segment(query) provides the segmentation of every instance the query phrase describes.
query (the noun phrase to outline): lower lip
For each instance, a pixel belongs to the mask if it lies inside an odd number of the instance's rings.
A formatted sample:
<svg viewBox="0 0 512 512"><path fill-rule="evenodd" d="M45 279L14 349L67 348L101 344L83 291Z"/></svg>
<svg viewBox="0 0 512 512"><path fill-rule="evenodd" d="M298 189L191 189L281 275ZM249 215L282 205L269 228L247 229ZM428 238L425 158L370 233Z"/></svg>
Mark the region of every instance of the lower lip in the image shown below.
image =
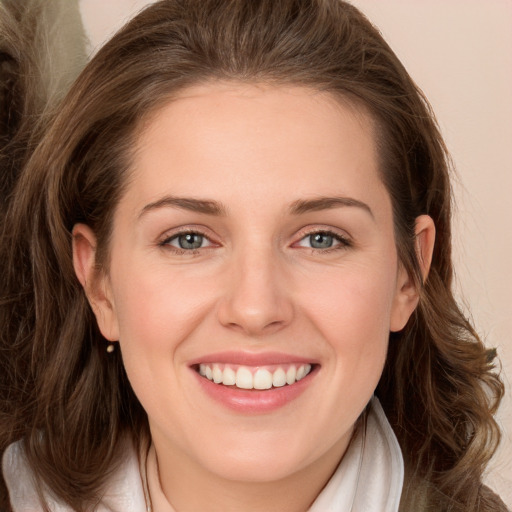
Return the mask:
<svg viewBox="0 0 512 512"><path fill-rule="evenodd" d="M258 414L271 412L276 410L285 406L300 396L311 384L317 372L318 368L315 366L307 376L291 385L265 390L245 390L237 388L233 386L225 386L221 384L217 384L200 375L197 371L193 370L202 389L209 397L230 409L240 413L249 414Z"/></svg>

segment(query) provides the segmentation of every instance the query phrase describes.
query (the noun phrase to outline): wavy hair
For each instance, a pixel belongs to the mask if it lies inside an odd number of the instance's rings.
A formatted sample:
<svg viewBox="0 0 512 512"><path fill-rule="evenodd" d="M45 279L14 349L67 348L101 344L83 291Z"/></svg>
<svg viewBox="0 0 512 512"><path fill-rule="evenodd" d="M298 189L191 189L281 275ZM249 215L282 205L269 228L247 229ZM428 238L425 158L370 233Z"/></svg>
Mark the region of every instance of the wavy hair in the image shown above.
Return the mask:
<svg viewBox="0 0 512 512"><path fill-rule="evenodd" d="M328 92L369 112L375 124L381 177L392 199L396 244L400 260L420 288L420 304L403 331L391 334L386 365L377 392L404 453L406 477L400 510L496 511L500 501L482 486L482 474L499 441L499 430L493 417L503 393L503 386L493 367L495 353L487 350L455 301L452 291L450 160L430 106L376 28L354 6L339 0L163 0L144 10L105 45L80 74L16 178L9 179L13 186L0 239L0 258L3 278L0 284L0 363L6 370L0 380L1 417L0 450L20 438L41 490L46 487L78 512L98 501L105 480L122 457L122 440L129 436L138 448L149 436L147 417L128 383L119 351L107 357L105 344L72 266L71 231L76 222L88 223L98 238L98 271L107 273L113 213L127 183L132 149L144 119L186 86L218 80L281 85L295 84ZM435 221L437 235L430 275L423 284L415 251L414 230L415 218L426 213Z"/></svg>

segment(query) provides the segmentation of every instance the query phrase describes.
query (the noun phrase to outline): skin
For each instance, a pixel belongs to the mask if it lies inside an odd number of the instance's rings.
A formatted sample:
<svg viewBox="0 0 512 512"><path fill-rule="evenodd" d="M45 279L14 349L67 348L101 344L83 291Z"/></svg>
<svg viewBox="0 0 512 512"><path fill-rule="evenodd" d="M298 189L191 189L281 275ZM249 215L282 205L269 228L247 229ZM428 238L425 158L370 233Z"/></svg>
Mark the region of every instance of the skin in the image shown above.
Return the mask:
<svg viewBox="0 0 512 512"><path fill-rule="evenodd" d="M105 338L119 342L129 379L148 416L157 456L161 488L176 510L235 510L304 511L320 492L346 450L355 423L373 394L385 362L389 333L403 328L418 302L417 289L397 260L390 197L379 177L371 119L363 112L326 94L299 87L275 87L230 83L216 83L189 88L178 98L157 111L142 128L126 192L115 211L109 274L94 275L95 234L82 223L74 227L74 258L76 272L87 293ZM229 350L252 353L278 351L315 361L317 370L302 395L284 406L264 414L241 413L225 407L204 394L189 363L207 354ZM416 219L417 249L424 274L428 273L434 238L434 226L429 216ZM214 201L223 209L215 214L190 210L161 200L169 196ZM177 236L183 229L204 234L203 246L196 250L180 250ZM350 198L358 204L323 203L316 209L297 210L296 203L324 197ZM332 248L311 248L311 232L334 232Z"/></svg>

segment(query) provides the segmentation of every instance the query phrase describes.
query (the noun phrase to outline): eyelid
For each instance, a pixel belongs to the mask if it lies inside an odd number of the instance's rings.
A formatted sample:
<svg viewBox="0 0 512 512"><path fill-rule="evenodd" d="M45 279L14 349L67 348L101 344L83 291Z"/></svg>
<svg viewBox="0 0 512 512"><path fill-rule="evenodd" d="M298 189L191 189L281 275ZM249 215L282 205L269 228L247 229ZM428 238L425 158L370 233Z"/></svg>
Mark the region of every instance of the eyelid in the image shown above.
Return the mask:
<svg viewBox="0 0 512 512"><path fill-rule="evenodd" d="M194 253L198 251L221 245L211 233L209 229L200 225L189 225L185 226L180 226L164 232L157 240L157 245L161 247L171 248L181 253ZM319 233L324 233L333 236L340 243L333 247L324 249L310 248L314 251L327 252L339 248L345 248L353 245L352 238L346 232L331 226L317 225L313 226L307 226L300 229L294 237L294 241L290 246L297 247L299 243L307 237ZM183 249L173 246L168 242L186 234L197 234L205 238L209 243L208 247L203 247L196 249Z"/></svg>
<svg viewBox="0 0 512 512"><path fill-rule="evenodd" d="M346 232L330 226L317 225L315 226L308 226L303 228L298 232L292 245L292 247L296 245L307 237L319 233L323 233L332 236L341 243L338 245L325 249L309 248L315 251L327 252L338 248L351 247L353 244L353 240ZM308 248L310 247L298 246L301 247Z"/></svg>
<svg viewBox="0 0 512 512"><path fill-rule="evenodd" d="M166 246L170 246L181 251L181 250L189 252L198 251L196 250L205 249L211 247L214 245L207 236L197 232L189 233L179 233L166 239L164 243ZM189 248L187 249L174 244L174 242L178 242L180 238L188 234L192 234L201 238L201 246L194 248ZM206 242L206 245L203 243Z"/></svg>
<svg viewBox="0 0 512 512"><path fill-rule="evenodd" d="M179 251L193 252L195 250L186 250L170 245L170 241L186 234L196 234L202 236L210 242L210 245L206 247L202 247L201 249L207 249L211 247L220 245L215 239L215 238L208 229L203 226L197 225L189 225L185 226L181 226L165 231L162 235L158 237L157 245L163 247L172 247Z"/></svg>

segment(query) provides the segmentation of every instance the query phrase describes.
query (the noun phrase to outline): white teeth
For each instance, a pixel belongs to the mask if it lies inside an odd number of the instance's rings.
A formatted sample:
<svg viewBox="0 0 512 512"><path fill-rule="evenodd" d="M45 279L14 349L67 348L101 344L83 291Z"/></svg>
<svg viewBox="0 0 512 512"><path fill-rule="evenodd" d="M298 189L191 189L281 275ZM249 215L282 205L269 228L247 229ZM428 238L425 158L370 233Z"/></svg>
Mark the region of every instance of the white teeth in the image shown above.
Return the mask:
<svg viewBox="0 0 512 512"><path fill-rule="evenodd" d="M214 364L212 372L213 381L216 383L221 383L223 380L223 373L219 366Z"/></svg>
<svg viewBox="0 0 512 512"><path fill-rule="evenodd" d="M298 369L296 377L297 381L298 381L305 377L311 370L311 365L307 364L305 365L303 365Z"/></svg>
<svg viewBox="0 0 512 512"><path fill-rule="evenodd" d="M258 369L253 377L253 385L254 389L258 389L260 390L267 389L271 389L273 380L272 374L268 370L264 369Z"/></svg>
<svg viewBox="0 0 512 512"><path fill-rule="evenodd" d="M288 385L289 385L293 384L296 380L296 374L297 372L295 366L290 366L286 373L286 381Z"/></svg>
<svg viewBox="0 0 512 512"><path fill-rule="evenodd" d="M243 389L253 389L253 379L251 371L247 368L243 367L239 367L236 373L236 387Z"/></svg>
<svg viewBox="0 0 512 512"><path fill-rule="evenodd" d="M230 366L224 364L216 363L214 364L200 364L198 370L200 375L217 384L222 384L228 386L235 386L241 389L250 389L265 390L294 384L296 382L301 380L310 373L312 368L311 364L296 365L292 364L286 368L281 367L255 368L234 365Z"/></svg>
<svg viewBox="0 0 512 512"><path fill-rule="evenodd" d="M281 387L285 385L286 383L286 374L282 368L279 368L273 373L272 378L272 385L275 387Z"/></svg>
<svg viewBox="0 0 512 512"><path fill-rule="evenodd" d="M229 367L224 368L222 384L227 385L235 385L236 383L236 375L234 371L234 370Z"/></svg>

